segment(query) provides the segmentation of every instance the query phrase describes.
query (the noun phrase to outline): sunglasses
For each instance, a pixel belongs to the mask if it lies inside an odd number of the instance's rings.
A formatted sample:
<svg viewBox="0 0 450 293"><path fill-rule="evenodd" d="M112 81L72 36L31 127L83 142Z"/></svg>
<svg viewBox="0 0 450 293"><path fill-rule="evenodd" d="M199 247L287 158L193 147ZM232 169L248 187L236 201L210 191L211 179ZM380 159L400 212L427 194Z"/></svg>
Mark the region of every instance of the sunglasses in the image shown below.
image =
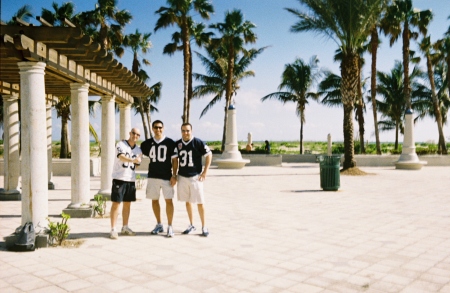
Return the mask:
<svg viewBox="0 0 450 293"><path fill-rule="evenodd" d="M131 132L132 134L137 136L140 137L140 134L133 132Z"/></svg>
<svg viewBox="0 0 450 293"><path fill-rule="evenodd" d="M161 126L153 126L154 129L163 129L163 127Z"/></svg>

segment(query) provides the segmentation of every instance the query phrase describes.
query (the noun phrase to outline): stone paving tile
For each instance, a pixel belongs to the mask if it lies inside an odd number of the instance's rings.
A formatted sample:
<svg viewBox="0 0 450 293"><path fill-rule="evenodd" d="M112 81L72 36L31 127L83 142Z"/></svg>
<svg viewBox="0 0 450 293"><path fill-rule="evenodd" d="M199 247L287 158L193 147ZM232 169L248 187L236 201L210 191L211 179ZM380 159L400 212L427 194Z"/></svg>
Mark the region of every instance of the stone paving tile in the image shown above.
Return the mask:
<svg viewBox="0 0 450 293"><path fill-rule="evenodd" d="M294 164L283 167L250 167L239 170L223 170L212 168L205 184L207 196L206 215L211 235L207 238L191 235L180 235L188 222L184 205L175 201L174 225L176 236L168 240L164 235L150 236L154 223L150 200L143 199L133 203L130 224L137 233L136 237L120 237L116 242L108 238L109 218L70 219L71 237L86 239L82 246L74 249L54 248L41 249L27 254L7 252L0 241L0 292L39 290L45 288L57 288L79 292L106 292L125 290L132 292L318 292L422 292L429 285L428 292L450 292L450 217L448 211L450 199L445 191L450 190L449 168L425 168L420 171L408 172L391 168L362 168L377 175L355 177L341 176L341 190L332 193L320 191L318 164ZM8 236L20 223L20 202L1 202L0 216L4 216L0 224L0 236ZM49 208L50 217L59 220L56 216L70 203L70 190L59 190L49 192ZM38 287L21 289L8 282L12 278L27 278L31 276ZM57 187L70 185L70 177L54 177ZM91 178L91 196L100 188L99 178ZM194 224L199 225L198 213L194 210ZM423 184L435 179L442 184Z"/></svg>
<svg viewBox="0 0 450 293"><path fill-rule="evenodd" d="M55 293L60 293L67 292L67 291L57 286L53 285L52 286L44 287L28 291L28 292L33 293L50 293L48 292Z"/></svg>

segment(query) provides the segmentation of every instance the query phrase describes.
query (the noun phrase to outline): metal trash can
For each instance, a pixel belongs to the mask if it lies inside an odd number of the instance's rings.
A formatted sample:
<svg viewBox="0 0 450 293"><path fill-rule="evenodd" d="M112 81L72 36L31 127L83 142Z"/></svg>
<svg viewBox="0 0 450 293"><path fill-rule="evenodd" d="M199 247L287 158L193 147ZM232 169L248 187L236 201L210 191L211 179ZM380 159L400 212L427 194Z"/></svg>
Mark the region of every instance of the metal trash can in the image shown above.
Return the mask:
<svg viewBox="0 0 450 293"><path fill-rule="evenodd" d="M325 191L337 191L340 187L340 165L341 155L318 155L317 158L320 164L320 184L321 188Z"/></svg>

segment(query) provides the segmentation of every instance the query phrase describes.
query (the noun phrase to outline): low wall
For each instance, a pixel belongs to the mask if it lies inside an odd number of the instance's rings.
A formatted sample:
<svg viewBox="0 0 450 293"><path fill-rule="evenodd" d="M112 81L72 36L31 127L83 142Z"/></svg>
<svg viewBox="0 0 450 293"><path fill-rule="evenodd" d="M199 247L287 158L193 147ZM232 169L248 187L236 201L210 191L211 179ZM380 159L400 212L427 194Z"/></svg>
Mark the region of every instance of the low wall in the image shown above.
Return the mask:
<svg viewBox="0 0 450 293"><path fill-rule="evenodd" d="M245 166L282 166L282 163L317 163L316 159L317 155L312 154L298 155L271 155L259 154L249 155L245 154L241 156L244 159L248 159L251 161ZM379 156L375 155L355 155L356 165L364 167L395 167L394 163L399 159L400 155L383 155ZM52 159L52 170L53 176L70 176L71 172L71 159ZM419 156L419 160L427 162L426 166L450 166L450 155L441 156L437 155L432 156ZM90 158L90 176L101 176L101 158ZM141 164L137 169L138 172L146 172L148 169L149 159L148 157L144 157ZM4 164L3 159L0 159L0 175L4 175ZM215 160L220 158L221 154L214 154L212 164L213 166L217 166ZM342 156L341 163L344 159Z"/></svg>
<svg viewBox="0 0 450 293"><path fill-rule="evenodd" d="M400 155L380 155L382 156L374 155L355 155L356 166L376 167L389 166L395 166L395 162L399 159ZM448 155L438 156L440 155L431 155L427 156L419 156L419 160L427 162L426 166L450 166L450 156ZM303 155L283 155L282 162L285 163L312 163L316 162L317 155L309 154ZM342 157L341 162L345 159Z"/></svg>

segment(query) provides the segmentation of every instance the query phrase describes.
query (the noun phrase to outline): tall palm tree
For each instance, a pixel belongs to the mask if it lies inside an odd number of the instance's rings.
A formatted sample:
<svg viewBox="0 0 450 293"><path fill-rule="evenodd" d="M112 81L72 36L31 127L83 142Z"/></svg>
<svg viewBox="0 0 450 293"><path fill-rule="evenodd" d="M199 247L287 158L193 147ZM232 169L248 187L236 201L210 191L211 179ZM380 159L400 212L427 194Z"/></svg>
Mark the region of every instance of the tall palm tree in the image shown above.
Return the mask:
<svg viewBox="0 0 450 293"><path fill-rule="evenodd" d="M379 136L378 121L377 113L376 94L376 90L377 86L376 83L377 61L377 51L379 46L378 23L372 27L370 41L370 49L369 51L371 55L371 95L373 115L374 123L374 127L376 143L376 149L377 155L382 155L381 149L381 145Z"/></svg>
<svg viewBox="0 0 450 293"><path fill-rule="evenodd" d="M132 72L138 76L143 80L147 80L148 76L144 70L142 69L142 65L139 59L139 54L141 51L144 55L148 52L152 45L150 39L151 33L141 33L137 28L135 32L125 36L123 44L127 47L131 48L133 55L132 68ZM145 123L144 106L143 108L142 102L143 97L136 97L133 105L138 104L140 105L134 109L138 110L141 116L144 128L145 139L151 138L150 126ZM142 63L146 65L152 65L147 59L143 58L142 57Z"/></svg>
<svg viewBox="0 0 450 293"><path fill-rule="evenodd" d="M356 163L354 159L353 122L353 112L354 104L358 96L358 72L359 50L366 41L386 2L385 0L360 0L346 1L324 0L299 0L300 3L305 5L310 13L305 13L297 9L287 8L285 9L299 18L298 22L291 26L291 32L303 32L310 31L324 35L334 40L342 52L341 70L342 84L342 100L344 107L343 131L345 152L343 166L344 169L355 167Z"/></svg>
<svg viewBox="0 0 450 293"><path fill-rule="evenodd" d="M211 13L214 13L214 9L211 2L208 0L167 0L168 7L160 7L155 13L160 15L154 28L155 32L160 29L174 25L178 26L180 30L172 35L173 43L168 44L164 49L164 54L173 54L181 46L183 53L183 59L184 91L183 112L182 119L183 123L189 122L189 102L192 97L192 62L190 41L192 35L191 30L194 22L191 14L192 10L196 11L202 19L208 20Z"/></svg>
<svg viewBox="0 0 450 293"><path fill-rule="evenodd" d="M399 132L403 134L404 128L404 116L407 108L407 104L405 100L405 96L402 94L404 89L404 83L403 66L401 62L396 61L394 68L388 73L378 71L377 73L378 83L377 92L384 100L377 100L378 110L382 113L379 123L380 131L384 131L395 130L395 149L398 150L398 140ZM425 89L421 83L420 79L424 77L424 73L416 66L415 66L410 76L411 87L413 88L412 95L412 101L411 106L413 110L419 107L415 102L420 102L426 95Z"/></svg>
<svg viewBox="0 0 450 293"><path fill-rule="evenodd" d="M297 114L300 118L300 154L303 154L303 125L305 122L305 112L306 104L308 104L308 98L312 98L317 99L317 95L312 92L308 92L312 86L317 80L320 75L320 71L318 67L318 60L317 56L313 56L307 65L301 58L296 59L293 64L286 64L282 76L281 82L278 88L280 91L272 93L261 98L261 102L270 99L276 99L284 103L291 102L296 103L296 110Z"/></svg>
<svg viewBox="0 0 450 293"><path fill-rule="evenodd" d="M74 15L75 7L73 3L71 2L66 2L59 6L58 3L54 2L52 4L53 11L50 10L45 8L42 8L41 16L44 19L49 23L54 26L60 26L60 27L64 26L64 18L66 18L70 20Z"/></svg>
<svg viewBox="0 0 450 293"><path fill-rule="evenodd" d="M71 102L70 96L61 96L53 101L53 107L55 108L58 118L61 118L61 139L60 158L68 158L71 151L69 135L68 126L68 122L70 119L71 112L70 108Z"/></svg>
<svg viewBox="0 0 450 293"><path fill-rule="evenodd" d="M102 48L108 51L113 51L119 58L124 54L123 41L124 36L123 32L125 25L131 21L132 16L126 9L120 10L117 7L117 0L98 0L95 6L94 10L83 12L77 15L76 22L84 29L86 34L91 36L95 41L99 42Z"/></svg>
<svg viewBox="0 0 450 293"><path fill-rule="evenodd" d="M435 76L433 67L439 60L439 52L433 51L433 45L436 49L437 45L431 43L430 36L423 38L421 42L419 43L419 47L425 56L426 60L427 69L428 77L430 84L432 102L434 110L433 112L437 124L439 137L438 148L438 152L443 154L447 154L447 150L446 146L445 137L443 131L442 116L440 111L439 102L436 91L435 80Z"/></svg>
<svg viewBox="0 0 450 293"><path fill-rule="evenodd" d="M411 109L411 89L409 79L410 47L410 38L417 39L420 31L421 34L426 35L428 25L432 19L432 14L431 10L425 10L421 11L413 8L412 0L393 0L392 4L387 8L385 16L381 22L381 27L385 34L390 35L390 45L392 46L397 40L402 35L402 48L404 84L403 96L404 94L407 109ZM419 32L415 31L412 29L417 28Z"/></svg>
<svg viewBox="0 0 450 293"><path fill-rule="evenodd" d="M243 52L245 44L256 42L257 37L253 30L256 26L252 22L244 20L242 12L237 9L231 11L227 11L225 15L225 19L223 23L218 23L210 25L210 28L217 30L220 34L220 37L211 39L212 46L218 48L223 47L227 55L227 69L226 80L225 97L226 105L225 112L227 113L229 107L232 101L233 91L233 84L235 59L240 52ZM225 147L224 145L226 132L224 131L222 141L222 152ZM225 115L224 130L226 129L227 119L227 115Z"/></svg>
<svg viewBox="0 0 450 293"><path fill-rule="evenodd" d="M193 98L198 98L206 96L213 96L212 100L206 106L201 113L200 118L204 116L215 104L219 102L225 97L227 82L227 66L228 68L226 48L223 47L217 48L211 46L207 48L208 56L205 56L197 52L195 52L208 73L204 74L194 73L193 75L196 80L201 82L201 84L195 87L193 93ZM254 71L247 69L255 58L264 51L267 47L257 49L244 50L242 54L236 55L234 67L234 76L232 82L232 89L233 95L236 95L238 90L240 87L239 82L245 78L255 76ZM224 124L223 132L226 133L226 124ZM222 144L222 150L223 150L225 142L223 139ZM227 115L226 109L224 114Z"/></svg>

